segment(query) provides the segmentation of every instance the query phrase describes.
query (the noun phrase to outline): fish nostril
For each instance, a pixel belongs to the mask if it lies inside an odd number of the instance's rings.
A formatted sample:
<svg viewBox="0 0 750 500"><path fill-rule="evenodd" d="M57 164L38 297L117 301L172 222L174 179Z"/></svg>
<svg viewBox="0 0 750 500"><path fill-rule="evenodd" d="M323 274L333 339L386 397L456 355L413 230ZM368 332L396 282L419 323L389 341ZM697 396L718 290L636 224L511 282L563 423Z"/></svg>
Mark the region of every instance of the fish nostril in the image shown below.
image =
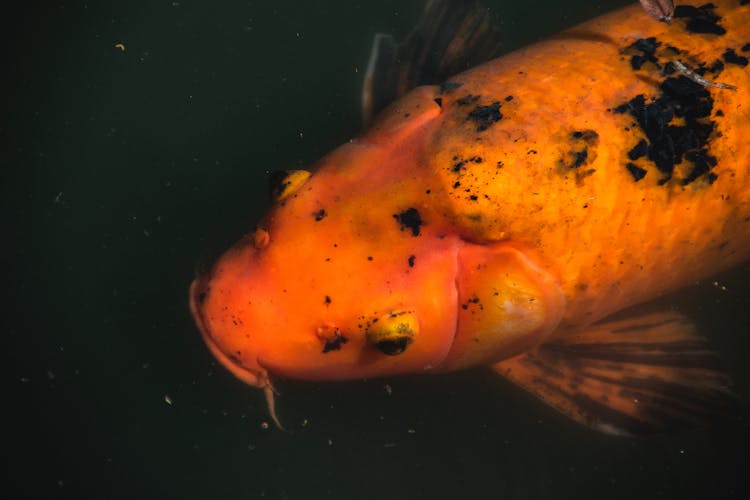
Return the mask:
<svg viewBox="0 0 750 500"><path fill-rule="evenodd" d="M367 330L366 335L368 343L372 345L385 354L392 356L402 354L414 340L418 332L419 327L416 316L413 312L405 311L396 311L379 318L370 325Z"/></svg>

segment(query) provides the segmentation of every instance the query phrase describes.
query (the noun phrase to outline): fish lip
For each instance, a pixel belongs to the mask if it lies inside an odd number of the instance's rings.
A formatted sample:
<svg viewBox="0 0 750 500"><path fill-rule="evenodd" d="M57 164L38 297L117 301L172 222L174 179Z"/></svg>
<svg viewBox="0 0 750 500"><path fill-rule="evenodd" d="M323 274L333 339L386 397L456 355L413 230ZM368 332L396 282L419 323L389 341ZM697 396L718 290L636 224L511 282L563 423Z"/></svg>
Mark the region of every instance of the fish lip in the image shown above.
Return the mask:
<svg viewBox="0 0 750 500"><path fill-rule="evenodd" d="M207 287L209 280L208 276L202 275L195 279L191 284L189 290L189 303L192 316L199 331L203 339L209 350L219 362L235 376L244 382L254 387L263 388L269 385L269 377L267 372L258 365L259 369L255 371L239 364L233 357L224 352L217 344L213 338L202 309L200 306L205 298Z"/></svg>

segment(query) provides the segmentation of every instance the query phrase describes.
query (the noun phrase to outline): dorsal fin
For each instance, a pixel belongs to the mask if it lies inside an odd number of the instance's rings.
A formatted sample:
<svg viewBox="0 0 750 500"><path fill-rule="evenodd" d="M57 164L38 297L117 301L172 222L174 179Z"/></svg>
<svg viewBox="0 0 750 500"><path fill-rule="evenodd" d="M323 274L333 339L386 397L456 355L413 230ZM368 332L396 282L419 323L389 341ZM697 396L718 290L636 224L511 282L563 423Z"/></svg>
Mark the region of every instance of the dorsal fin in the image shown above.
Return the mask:
<svg viewBox="0 0 750 500"><path fill-rule="evenodd" d="M363 85L362 98L363 123L367 125L375 115L387 105L416 86L439 83L454 75L497 56L500 45L498 32L491 21L489 11L474 0L429 0L416 26L402 43L397 44L390 34L376 33Z"/></svg>

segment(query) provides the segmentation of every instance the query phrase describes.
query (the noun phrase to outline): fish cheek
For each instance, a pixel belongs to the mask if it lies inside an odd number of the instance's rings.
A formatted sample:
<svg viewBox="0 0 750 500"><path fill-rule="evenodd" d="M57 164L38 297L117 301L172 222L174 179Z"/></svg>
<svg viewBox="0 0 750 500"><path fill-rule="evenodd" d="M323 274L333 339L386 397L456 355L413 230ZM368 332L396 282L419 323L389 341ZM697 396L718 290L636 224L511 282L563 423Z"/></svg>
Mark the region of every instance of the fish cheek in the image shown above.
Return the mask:
<svg viewBox="0 0 750 500"><path fill-rule="evenodd" d="M479 245L467 244L459 254L459 269L457 281L459 298L457 334L451 351L446 362L450 370L485 364L517 355L535 346L554 330L561 318L564 307L564 297L554 278L520 251L504 243L489 245Z"/></svg>

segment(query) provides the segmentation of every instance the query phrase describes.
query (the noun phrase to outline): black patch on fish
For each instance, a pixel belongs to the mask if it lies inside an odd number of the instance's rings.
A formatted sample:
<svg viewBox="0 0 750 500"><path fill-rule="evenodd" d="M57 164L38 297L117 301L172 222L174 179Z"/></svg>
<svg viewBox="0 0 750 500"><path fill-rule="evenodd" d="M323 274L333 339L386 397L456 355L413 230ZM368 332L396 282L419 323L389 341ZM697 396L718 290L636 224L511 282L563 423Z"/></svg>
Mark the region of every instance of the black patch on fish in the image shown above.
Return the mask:
<svg viewBox="0 0 750 500"><path fill-rule="evenodd" d="M746 44L742 46L741 51L744 52L749 52L750 50L750 43L746 43Z"/></svg>
<svg viewBox="0 0 750 500"><path fill-rule="evenodd" d="M586 130L574 131L571 133L571 137L575 139L581 139L587 143L592 145L595 144L599 136L597 132L589 129L584 129Z"/></svg>
<svg viewBox="0 0 750 500"><path fill-rule="evenodd" d="M659 181L659 185L666 184L674 175L675 165L681 164L684 159L692 163L692 168L679 181L684 185L704 176L707 181L711 182L716 179L707 174L716 164L716 158L708 154L709 137L714 128L714 123L708 119L712 111L714 101L708 91L701 85L684 76L666 78L660 87L661 94L648 104L642 94L615 108L614 113L628 113L634 117L648 139L648 157L664 175ZM675 117L682 119L683 125L670 124Z"/></svg>
<svg viewBox="0 0 750 500"><path fill-rule="evenodd" d="M332 340L326 340L323 348L322 353L327 353L331 351L335 351L340 350L342 345L348 342L348 338L344 336L337 332Z"/></svg>
<svg viewBox="0 0 750 500"><path fill-rule="evenodd" d="M439 85L439 90L441 94L446 94L451 92L461 87L464 84L457 82L445 81Z"/></svg>
<svg viewBox="0 0 750 500"><path fill-rule="evenodd" d="M479 95L478 95L469 94L464 97L457 100L456 99L456 104L460 106L464 106L472 104L478 101L480 97Z"/></svg>
<svg viewBox="0 0 750 500"><path fill-rule="evenodd" d="M468 114L468 118L477 124L477 132L481 132L485 130L495 123L501 120L503 116L500 112L500 105L499 101L498 101L486 106L478 105Z"/></svg>
<svg viewBox="0 0 750 500"><path fill-rule="evenodd" d="M569 151L559 159L557 163L559 172L566 176L570 171L574 171L576 180L579 184L587 177L596 171L593 169L584 169L579 167L591 164L594 160L596 156L596 147L599 141L599 136L596 131L588 129L582 130L573 130L569 135L571 145Z"/></svg>
<svg viewBox="0 0 750 500"><path fill-rule="evenodd" d="M321 209L313 213L313 215L315 219L315 221L320 221L327 216L325 209Z"/></svg>
<svg viewBox="0 0 750 500"><path fill-rule="evenodd" d="M686 31L693 33L704 33L722 35L727 31L717 23L722 18L713 12L715 6L710 3L698 7L687 5L680 5L675 8L673 18L677 19L682 18L686 18Z"/></svg>
<svg viewBox="0 0 750 500"><path fill-rule="evenodd" d="M646 170L631 162L627 162L626 166L627 169L633 177L634 181L638 181L642 179L646 175L647 171Z"/></svg>
<svg viewBox="0 0 750 500"><path fill-rule="evenodd" d="M504 100L507 102L509 102L513 100L514 98L514 96L512 95L507 95ZM749 43L748 45L750 45Z"/></svg>
<svg viewBox="0 0 750 500"><path fill-rule="evenodd" d="M655 37L651 37L644 39L642 38L637 40L625 49L628 51L637 51L642 54L636 54L631 57L631 67L635 70L639 70L645 62L652 62L658 66L658 62L655 56L656 49L661 45L661 42L657 41Z"/></svg>
<svg viewBox="0 0 750 500"><path fill-rule="evenodd" d="M466 159L459 160L459 156L454 156L453 159L454 163L451 169L453 173L458 173L465 168L466 164L471 162L479 164L483 162L483 158L480 156L473 156Z"/></svg>
<svg viewBox="0 0 750 500"><path fill-rule="evenodd" d="M402 231L406 229L410 230L413 236L415 237L420 235L420 228L424 223L417 209L413 208L407 208L409 209L397 214L392 215L398 222Z"/></svg>
<svg viewBox="0 0 750 500"><path fill-rule="evenodd" d="M434 101L438 106L442 108L442 98L435 98Z"/></svg>
<svg viewBox="0 0 750 500"><path fill-rule="evenodd" d="M748 58L743 56L738 55L733 49L729 48L722 54L722 58L729 64L733 64L738 65L743 67L748 65Z"/></svg>
<svg viewBox="0 0 750 500"><path fill-rule="evenodd" d="M326 295L324 299L325 306L326 305L330 305L332 301L330 297L331 296Z"/></svg>
<svg viewBox="0 0 750 500"><path fill-rule="evenodd" d="M414 267L414 265L416 257L415 255L410 255L407 260L409 267Z"/></svg>
<svg viewBox="0 0 750 500"><path fill-rule="evenodd" d="M631 149L628 153L628 157L632 160L636 160L646 155L648 151L648 143L643 139L641 139L636 146Z"/></svg>
<svg viewBox="0 0 750 500"><path fill-rule="evenodd" d="M711 73L717 76L724 69L725 65L720 59L717 59L712 62L710 66L702 66L694 71L702 76L707 73Z"/></svg>

